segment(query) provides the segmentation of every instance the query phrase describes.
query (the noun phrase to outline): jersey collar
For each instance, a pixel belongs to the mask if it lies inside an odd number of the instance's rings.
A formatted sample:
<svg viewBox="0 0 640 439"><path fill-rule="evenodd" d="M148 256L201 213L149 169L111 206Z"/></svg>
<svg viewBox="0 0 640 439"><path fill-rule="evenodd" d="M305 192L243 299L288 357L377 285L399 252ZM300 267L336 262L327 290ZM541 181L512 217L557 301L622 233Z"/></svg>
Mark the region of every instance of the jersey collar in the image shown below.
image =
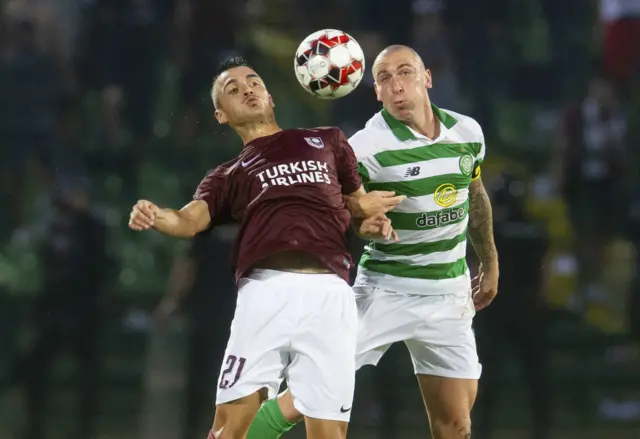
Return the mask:
<svg viewBox="0 0 640 439"><path fill-rule="evenodd" d="M419 138L414 131L405 124L394 117L384 108L380 111L382 116L396 138L402 142L409 140L416 140ZM455 118L449 114L444 112L440 108L433 104L430 104L435 115L441 123L442 128L450 129L458 122ZM441 136L445 133L441 132Z"/></svg>

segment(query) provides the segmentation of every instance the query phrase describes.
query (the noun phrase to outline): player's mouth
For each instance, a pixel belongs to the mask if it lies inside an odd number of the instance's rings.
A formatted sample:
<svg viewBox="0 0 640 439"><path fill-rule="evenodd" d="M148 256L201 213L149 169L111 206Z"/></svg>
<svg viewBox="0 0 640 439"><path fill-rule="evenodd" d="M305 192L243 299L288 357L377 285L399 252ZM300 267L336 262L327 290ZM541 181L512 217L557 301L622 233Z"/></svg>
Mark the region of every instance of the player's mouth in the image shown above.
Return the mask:
<svg viewBox="0 0 640 439"><path fill-rule="evenodd" d="M249 96L245 101L245 104L250 105L257 103L259 100L259 98L255 96L251 95L253 96Z"/></svg>

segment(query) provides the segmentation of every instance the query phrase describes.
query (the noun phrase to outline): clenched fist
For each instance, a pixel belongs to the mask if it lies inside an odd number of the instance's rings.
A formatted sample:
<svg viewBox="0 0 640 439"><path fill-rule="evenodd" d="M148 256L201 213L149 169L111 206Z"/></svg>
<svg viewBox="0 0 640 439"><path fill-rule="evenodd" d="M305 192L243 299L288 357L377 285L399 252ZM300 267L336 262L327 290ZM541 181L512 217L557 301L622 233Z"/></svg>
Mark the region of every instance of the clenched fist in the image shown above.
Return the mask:
<svg viewBox="0 0 640 439"><path fill-rule="evenodd" d="M147 230L153 227L155 223L156 216L160 210L158 206L147 200L139 200L133 207L130 215L129 226L132 230L139 231Z"/></svg>

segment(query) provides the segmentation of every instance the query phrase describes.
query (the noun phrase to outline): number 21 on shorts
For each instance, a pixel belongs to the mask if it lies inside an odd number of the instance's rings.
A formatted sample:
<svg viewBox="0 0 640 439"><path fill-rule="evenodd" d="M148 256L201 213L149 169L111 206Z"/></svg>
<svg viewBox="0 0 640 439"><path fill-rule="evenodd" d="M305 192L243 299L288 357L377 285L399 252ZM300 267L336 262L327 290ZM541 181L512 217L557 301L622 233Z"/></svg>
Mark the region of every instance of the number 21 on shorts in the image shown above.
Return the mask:
<svg viewBox="0 0 640 439"><path fill-rule="evenodd" d="M219 389L228 389L234 386L237 382L241 376L244 367L246 362L246 358L242 357L238 357L234 355L228 355L224 363L226 366L221 375L219 385Z"/></svg>

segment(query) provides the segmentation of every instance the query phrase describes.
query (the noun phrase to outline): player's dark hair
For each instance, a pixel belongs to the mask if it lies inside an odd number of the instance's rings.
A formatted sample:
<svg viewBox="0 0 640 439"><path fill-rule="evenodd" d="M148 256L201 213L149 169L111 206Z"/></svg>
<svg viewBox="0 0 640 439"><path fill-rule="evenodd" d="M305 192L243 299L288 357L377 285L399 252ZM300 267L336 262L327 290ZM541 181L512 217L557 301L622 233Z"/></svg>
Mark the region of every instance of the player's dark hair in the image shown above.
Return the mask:
<svg viewBox="0 0 640 439"><path fill-rule="evenodd" d="M216 82L220 75L229 70L233 68L240 67L251 67L244 57L238 55L232 56L227 58L221 62L215 72L213 79L212 84Z"/></svg>
<svg viewBox="0 0 640 439"><path fill-rule="evenodd" d="M251 67L245 58L239 55L235 55L227 58L220 63L214 74L212 81L212 88L215 87L216 82L221 75L225 72L233 68L240 67ZM218 106L217 97L214 96L214 105L216 109Z"/></svg>

